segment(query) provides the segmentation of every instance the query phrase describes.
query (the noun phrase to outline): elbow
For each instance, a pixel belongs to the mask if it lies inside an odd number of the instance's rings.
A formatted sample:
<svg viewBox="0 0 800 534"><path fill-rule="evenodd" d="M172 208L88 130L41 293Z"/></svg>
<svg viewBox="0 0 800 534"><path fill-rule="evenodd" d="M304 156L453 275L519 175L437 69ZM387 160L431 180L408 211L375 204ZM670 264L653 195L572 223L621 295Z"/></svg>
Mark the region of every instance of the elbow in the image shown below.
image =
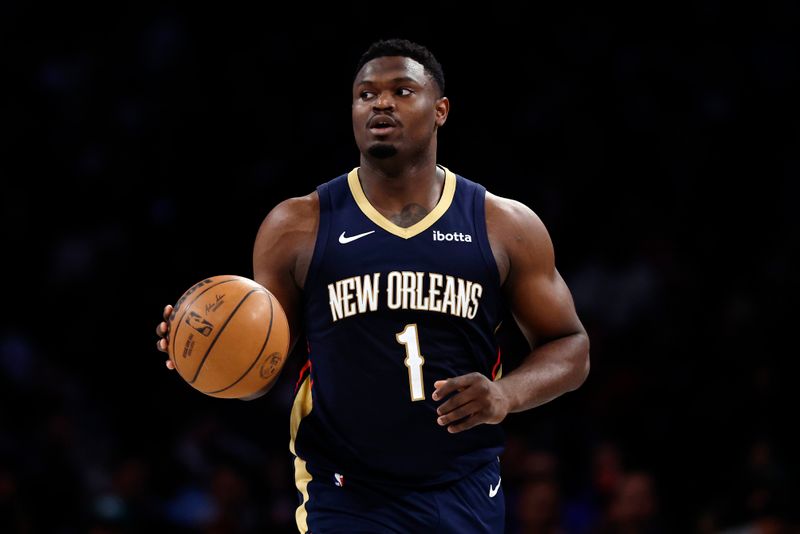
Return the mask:
<svg viewBox="0 0 800 534"><path fill-rule="evenodd" d="M575 352L574 373L574 385L573 390L578 389L586 380L589 374L590 368L590 343L588 335L585 333L577 334L577 340L578 346Z"/></svg>

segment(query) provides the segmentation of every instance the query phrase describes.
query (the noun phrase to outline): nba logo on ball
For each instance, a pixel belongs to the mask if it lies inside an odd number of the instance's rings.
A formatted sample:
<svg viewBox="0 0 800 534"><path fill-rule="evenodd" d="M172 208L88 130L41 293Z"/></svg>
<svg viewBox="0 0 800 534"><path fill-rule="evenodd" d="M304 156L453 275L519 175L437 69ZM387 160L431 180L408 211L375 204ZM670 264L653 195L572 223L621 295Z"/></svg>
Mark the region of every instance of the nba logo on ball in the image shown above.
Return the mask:
<svg viewBox="0 0 800 534"><path fill-rule="evenodd" d="M196 331L205 336L209 336L213 329L213 325L197 313L193 311L191 311L187 314L186 323L187 324L196 330Z"/></svg>

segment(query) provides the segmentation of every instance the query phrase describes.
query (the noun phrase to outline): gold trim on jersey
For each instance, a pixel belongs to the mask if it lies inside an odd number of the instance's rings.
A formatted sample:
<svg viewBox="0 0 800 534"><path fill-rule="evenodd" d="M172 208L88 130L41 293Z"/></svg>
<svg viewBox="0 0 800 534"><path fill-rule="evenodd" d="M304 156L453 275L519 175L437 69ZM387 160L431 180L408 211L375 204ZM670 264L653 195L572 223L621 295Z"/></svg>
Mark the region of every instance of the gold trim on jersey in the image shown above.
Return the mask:
<svg viewBox="0 0 800 534"><path fill-rule="evenodd" d="M311 379L309 374L304 380L295 397L290 416L290 451L295 457L294 463L296 487L303 497L302 503L298 507L295 515L297 527L301 533L308 532L306 503L309 499L307 487L312 478L306 467L306 461L297 456L295 449L295 442L301 420L312 411Z"/></svg>
<svg viewBox="0 0 800 534"><path fill-rule="evenodd" d="M447 210L453 201L457 179L455 175L445 167L440 166L445 172L445 180L442 194L436 206L421 220L409 227L405 228L397 225L382 215L377 209L372 206L363 191L358 176L358 167L354 168L348 175L348 183L352 194L361 211L373 222L385 230L401 238L408 239L417 235L431 227Z"/></svg>
<svg viewBox="0 0 800 534"><path fill-rule="evenodd" d="M306 504L309 499L308 489L307 488L312 478L306 467L306 461L296 456L294 461L295 475L296 486L300 492L303 498L303 502L298 507L295 514L296 522L299 532L304 533L308 532L307 515Z"/></svg>

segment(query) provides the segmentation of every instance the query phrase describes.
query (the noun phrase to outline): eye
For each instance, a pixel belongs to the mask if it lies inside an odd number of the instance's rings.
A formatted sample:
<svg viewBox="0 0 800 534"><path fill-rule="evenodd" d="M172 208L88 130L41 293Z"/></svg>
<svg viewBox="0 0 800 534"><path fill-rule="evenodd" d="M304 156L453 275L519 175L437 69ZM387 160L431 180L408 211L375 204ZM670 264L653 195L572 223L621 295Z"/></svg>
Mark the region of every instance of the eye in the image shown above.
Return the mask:
<svg viewBox="0 0 800 534"><path fill-rule="evenodd" d="M362 91L358 94L360 99L365 101L370 99L374 97L376 93L369 91Z"/></svg>
<svg viewBox="0 0 800 534"><path fill-rule="evenodd" d="M400 96L409 96L414 93L414 91L408 88L404 87L397 89L397 94Z"/></svg>

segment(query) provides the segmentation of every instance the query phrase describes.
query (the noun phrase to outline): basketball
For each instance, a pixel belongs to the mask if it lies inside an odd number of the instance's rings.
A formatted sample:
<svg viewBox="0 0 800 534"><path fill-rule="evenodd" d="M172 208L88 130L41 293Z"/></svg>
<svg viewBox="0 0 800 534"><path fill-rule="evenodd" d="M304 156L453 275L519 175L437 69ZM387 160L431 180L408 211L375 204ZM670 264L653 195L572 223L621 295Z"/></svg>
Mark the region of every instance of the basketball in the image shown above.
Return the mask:
<svg viewBox="0 0 800 534"><path fill-rule="evenodd" d="M204 279L190 287L176 303L169 319L168 355L180 376L194 388L207 395L223 398L243 398L266 392L275 382L285 362L289 348L290 334L284 310L271 292L253 280L235 275L221 275Z"/></svg>

